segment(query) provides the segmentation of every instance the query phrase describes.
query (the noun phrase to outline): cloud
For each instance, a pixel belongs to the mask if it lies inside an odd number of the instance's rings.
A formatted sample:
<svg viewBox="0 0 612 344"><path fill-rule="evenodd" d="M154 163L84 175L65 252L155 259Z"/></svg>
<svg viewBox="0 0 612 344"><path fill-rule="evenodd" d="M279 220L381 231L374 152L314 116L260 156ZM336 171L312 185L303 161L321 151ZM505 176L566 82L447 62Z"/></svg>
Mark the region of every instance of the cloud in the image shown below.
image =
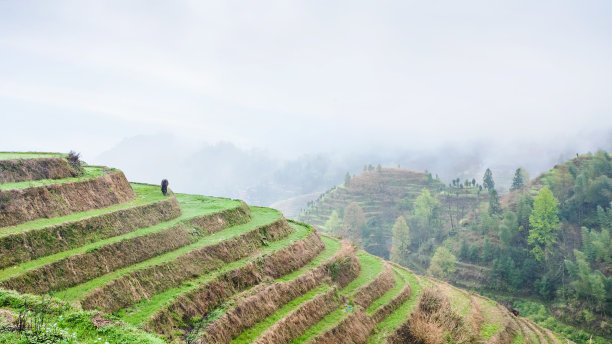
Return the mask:
<svg viewBox="0 0 612 344"><path fill-rule="evenodd" d="M351 151L373 146L425 147L479 140L497 140L508 142L566 137L571 133L612 128L609 99L612 88L612 29L609 21L610 5L603 1L579 4L495 2L447 3L424 3L399 1L330 3L317 1L275 2L200 2L152 3L148 1L90 3L67 1L33 7L22 3L0 4L0 82L0 105L25 114L31 122L39 116L23 110L35 103L54 110L70 109L74 116L104 117L136 128L139 122L154 130L166 130L195 139L235 142L242 146L263 148L285 155L319 151ZM113 131L101 126L98 137L115 137ZM100 139L99 150L108 144Z"/></svg>

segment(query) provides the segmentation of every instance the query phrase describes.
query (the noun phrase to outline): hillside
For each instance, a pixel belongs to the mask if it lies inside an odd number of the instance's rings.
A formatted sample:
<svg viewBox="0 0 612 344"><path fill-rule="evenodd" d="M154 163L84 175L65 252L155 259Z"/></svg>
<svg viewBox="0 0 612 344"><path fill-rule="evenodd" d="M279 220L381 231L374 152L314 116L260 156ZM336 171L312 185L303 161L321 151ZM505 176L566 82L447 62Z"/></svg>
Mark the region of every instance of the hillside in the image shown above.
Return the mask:
<svg viewBox="0 0 612 344"><path fill-rule="evenodd" d="M396 168L382 168L378 170L366 171L350 179L349 185L344 185L333 189L322 195L298 216L298 220L310 223L327 232L334 232L329 227L328 221L334 210L341 219L345 216L345 209L352 204L356 204L363 212L365 219L363 226L357 229L358 233L352 236L345 233L333 233L343 234L353 240L360 241L365 250L380 257L389 258L391 248L392 228L397 218L401 216L407 216L415 211L415 201L422 193L425 188L440 201L439 216L440 222L436 226L448 233L456 231L459 226L459 220L463 218L483 200L477 185L469 183L469 187L464 184L448 187L429 173L425 173ZM420 240L427 240L429 228L423 227ZM412 264L412 268L419 268L419 264ZM412 226L414 231L417 226Z"/></svg>
<svg viewBox="0 0 612 344"><path fill-rule="evenodd" d="M356 241L372 253L391 259L416 271L434 274L457 286L487 294L505 304L512 305L539 322L571 337L574 341L605 343L612 339L610 316L612 311L612 250L610 235L612 228L612 159L605 151L575 157L530 181L522 179L525 174L520 170L514 189L505 195L498 196L493 179L482 189L472 182L456 180L451 184L437 189L429 187L431 194L422 193L407 207L396 206L399 198L383 188L361 191L364 179L370 185L396 184L400 190L413 190L428 186L424 177L411 179L405 177L411 172L393 173L389 170L365 172L349 181L349 186L336 189L324 195L302 214L301 219L341 228L343 235ZM356 222L342 213L352 203L360 204L366 219L360 230L350 232ZM438 252L452 262L452 267L441 272L438 262L432 263ZM371 239L383 236L387 251L371 249ZM406 228L394 244L392 228ZM368 197L395 201L378 202L367 208Z"/></svg>
<svg viewBox="0 0 612 344"><path fill-rule="evenodd" d="M64 155L0 153L0 190L0 343L343 343L468 342L515 343L547 343L566 342L557 335L523 318L514 316L505 308L488 299L456 288L437 280L416 275L411 271L357 249L349 242L320 234L310 225L286 220L279 211L269 208L251 207L239 200L173 193L162 195L158 186L127 182L121 170L81 165Z"/></svg>

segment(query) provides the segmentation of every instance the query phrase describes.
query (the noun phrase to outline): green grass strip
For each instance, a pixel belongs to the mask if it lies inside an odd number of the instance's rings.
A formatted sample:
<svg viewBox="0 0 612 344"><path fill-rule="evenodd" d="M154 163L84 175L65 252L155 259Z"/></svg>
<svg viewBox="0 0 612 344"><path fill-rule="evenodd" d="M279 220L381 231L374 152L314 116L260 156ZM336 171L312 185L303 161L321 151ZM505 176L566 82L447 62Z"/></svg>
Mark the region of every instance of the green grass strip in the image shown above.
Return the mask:
<svg viewBox="0 0 612 344"><path fill-rule="evenodd" d="M397 268L401 275L402 274L406 281L411 287L411 297L393 312L385 319L379 323L378 323L374 332L368 339L367 344L374 344L383 342L386 337L392 334L394 330L403 324L408 318L418 303L421 293L422 295L423 288L416 276L412 273L406 270Z"/></svg>
<svg viewBox="0 0 612 344"><path fill-rule="evenodd" d="M185 282L179 287L171 288L161 293L153 295L151 299L147 300L142 300L129 309L122 310L117 313L121 320L129 324L137 325L140 324L150 317L153 313L165 305L170 303L181 294L185 294L197 288L202 284L210 281L217 277L221 274L241 267L265 255L268 255L285 247L296 241L300 240L308 236L311 232L310 228L302 226L297 226L295 232L283 239L271 242L259 251L257 255L249 257L227 264L211 273L203 275L195 279ZM254 219L257 215L253 214Z"/></svg>
<svg viewBox="0 0 612 344"><path fill-rule="evenodd" d="M159 186L143 184L131 183L132 188L135 192L136 196L134 200L114 205L108 207L81 212L59 217L39 219L27 222L14 226L0 228L0 237L35 229L39 229L72 221L76 221L91 217L97 216L116 211L123 210L155 202L160 201L166 198L161 192Z"/></svg>
<svg viewBox="0 0 612 344"><path fill-rule="evenodd" d="M28 181L8 183L4 183L0 184L0 190L4 190L25 189L31 187L36 187L49 185L60 184L71 182L77 182L84 181L100 177L107 173L112 172L117 170L100 167L84 166L85 173L81 176L61 179L44 179L32 181Z"/></svg>
<svg viewBox="0 0 612 344"><path fill-rule="evenodd" d="M322 241L325 245L325 249L310 262L306 265L300 269L286 275L275 280L275 282L283 282L290 281L296 278L301 275L310 271L317 266L321 265L333 256L340 249L341 245L340 241L326 236L321 236ZM291 223L292 226L296 224Z"/></svg>
<svg viewBox="0 0 612 344"><path fill-rule="evenodd" d="M116 270L108 274L99 277L77 286L65 290L57 295L60 298L69 301L73 301L94 289L104 285L114 279L118 278L134 271L171 261L188 252L202 247L216 244L223 241L237 236L247 232L252 229L271 223L282 217L281 213L273 209L265 208L251 207L251 221L245 224L233 226L207 236L194 243L155 257L137 264L132 265L128 267Z"/></svg>
<svg viewBox="0 0 612 344"><path fill-rule="evenodd" d="M383 268L383 262L378 258L363 251L359 251L357 254L361 267L360 274L344 288L340 292L340 294L350 296L360 287L367 284L375 279L378 274L382 272ZM339 324L350 312L346 312L346 308L344 305L339 307L307 330L299 337L292 341L291 343L305 343L311 340L317 335L323 333Z"/></svg>
<svg viewBox="0 0 612 344"><path fill-rule="evenodd" d="M486 323L484 324L483 324L480 332L480 336L484 339L487 340L489 339L501 329L501 325L499 324L490 323Z"/></svg>
<svg viewBox="0 0 612 344"><path fill-rule="evenodd" d="M140 236L162 231L181 222L188 220L198 215L203 215L216 212L220 210L228 208L229 205L238 206L241 202L211 197L186 195L179 194L177 197L182 210L182 215L178 218L149 227L144 228L119 236L108 238L70 250L61 252L7 268L0 271L0 281L6 279L35 268L67 258L73 255L85 253L100 247L106 245Z"/></svg>
<svg viewBox="0 0 612 344"><path fill-rule="evenodd" d="M0 152L0 160L28 159L52 158L66 158L69 154L59 153L48 153L26 152Z"/></svg>
<svg viewBox="0 0 612 344"><path fill-rule="evenodd" d="M343 289L341 291L342 294L350 295L360 287L370 282L376 278L378 274L382 273L383 267L383 262L378 258L364 251L360 251L356 254L361 266L360 274Z"/></svg>
<svg viewBox="0 0 612 344"><path fill-rule="evenodd" d="M331 288L328 284L323 284L318 287L313 289L306 293L294 299L276 311L274 314L259 322L250 328L246 330L238 337L231 341L231 343L238 344L253 343L261 334L288 314L316 296L325 292Z"/></svg>
<svg viewBox="0 0 612 344"><path fill-rule="evenodd" d="M252 341L264 332L267 328L275 323L291 311L310 299L316 295L329 289L329 285L322 285L291 301L282 307L269 317L259 322L253 327L244 331L240 336L235 339L239 343L243 342L246 343ZM326 248L320 253L310 262L302 268L275 280L275 282L285 282L293 280L303 274L307 273L316 267L321 265L329 259L340 249L341 245L340 241L326 236L320 236ZM293 223L290 224L293 226L300 226Z"/></svg>
<svg viewBox="0 0 612 344"><path fill-rule="evenodd" d="M406 283L404 277L395 269L393 269L394 278L395 282L394 286L384 294L370 305L366 311L367 315L372 315L378 308L386 304L390 301L401 292L404 288Z"/></svg>

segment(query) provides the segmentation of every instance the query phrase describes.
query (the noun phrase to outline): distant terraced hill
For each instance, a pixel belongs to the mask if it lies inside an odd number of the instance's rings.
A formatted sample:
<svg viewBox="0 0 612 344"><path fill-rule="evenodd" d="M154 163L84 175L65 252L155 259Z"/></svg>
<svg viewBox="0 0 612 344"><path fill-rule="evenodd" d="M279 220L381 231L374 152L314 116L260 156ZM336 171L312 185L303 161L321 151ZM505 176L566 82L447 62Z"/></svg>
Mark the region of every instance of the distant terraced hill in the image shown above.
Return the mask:
<svg viewBox="0 0 612 344"><path fill-rule="evenodd" d="M311 225L288 221L275 209L249 206L238 200L183 194L162 195L157 186L127 182L121 171L102 167L86 167L81 171L72 170L62 154L0 153L0 274L0 343L291 343L404 343L422 340L428 342L555 343L564 341L552 333L522 318L514 316L492 301L460 290L439 281L418 276L406 269L354 248L349 242L320 234Z"/></svg>
<svg viewBox="0 0 612 344"><path fill-rule="evenodd" d="M469 214L479 203L486 199L478 190L477 185L451 187L447 186L427 172L418 172L396 168L384 168L380 170L366 171L352 178L348 186L344 185L333 189L322 195L296 218L300 221L310 223L327 232L326 222L335 210L342 219L345 209L352 204L358 204L365 214L366 223L361 233L361 245L369 252L383 258L389 258L392 234L392 227L398 216L410 217L414 212L415 201L425 188L440 201L441 207L440 219L444 222L439 226L448 231L456 230L460 224L460 220Z"/></svg>

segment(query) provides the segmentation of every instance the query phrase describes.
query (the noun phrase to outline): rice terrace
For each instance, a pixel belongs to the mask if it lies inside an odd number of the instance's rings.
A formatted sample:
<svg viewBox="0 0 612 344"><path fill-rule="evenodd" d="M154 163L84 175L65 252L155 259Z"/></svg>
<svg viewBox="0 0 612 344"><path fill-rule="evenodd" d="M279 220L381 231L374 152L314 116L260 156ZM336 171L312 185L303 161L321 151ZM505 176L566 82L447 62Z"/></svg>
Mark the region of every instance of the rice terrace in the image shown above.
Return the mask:
<svg viewBox="0 0 612 344"><path fill-rule="evenodd" d="M0 315L1 323L0 342L89 343L525 343L566 343L565 339L486 298L457 288L435 279L418 275L406 269L360 250L347 241L321 234L309 224L286 220L277 209L250 206L240 200L174 193L169 189L165 197L158 186L128 182L121 170L100 166L82 166L77 155L34 153L0 153Z"/></svg>

